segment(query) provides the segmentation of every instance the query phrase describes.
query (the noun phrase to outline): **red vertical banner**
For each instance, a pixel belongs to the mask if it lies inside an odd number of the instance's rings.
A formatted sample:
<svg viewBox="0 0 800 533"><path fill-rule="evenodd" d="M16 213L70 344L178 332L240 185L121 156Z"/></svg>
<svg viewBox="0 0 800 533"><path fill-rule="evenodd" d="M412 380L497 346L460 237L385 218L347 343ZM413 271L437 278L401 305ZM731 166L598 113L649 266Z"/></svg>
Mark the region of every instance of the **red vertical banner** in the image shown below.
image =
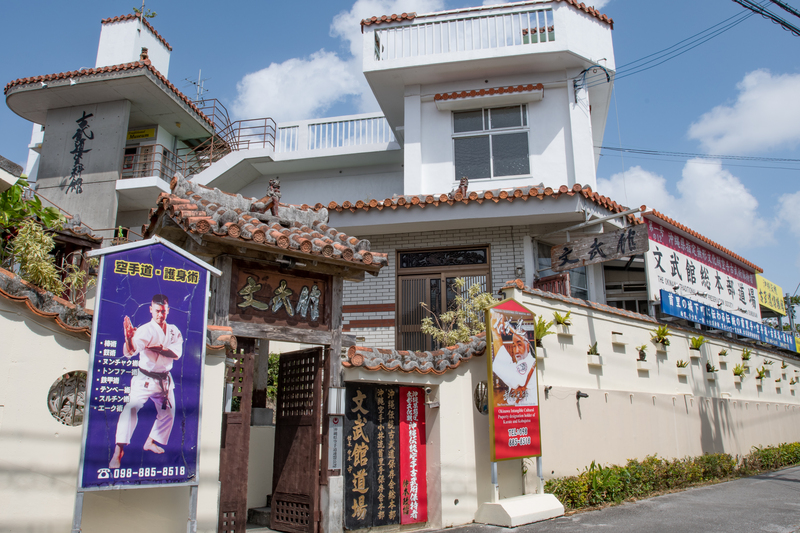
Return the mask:
<svg viewBox="0 0 800 533"><path fill-rule="evenodd" d="M424 390L417 387L400 387L400 478L401 500L401 524L423 523L427 521L426 439Z"/></svg>
<svg viewBox="0 0 800 533"><path fill-rule="evenodd" d="M499 303L487 310L487 345L491 355L487 357L488 373L491 378L489 409L491 433L491 462L541 455L541 440L538 395L537 367L535 354L534 315L517 301L510 299Z"/></svg>

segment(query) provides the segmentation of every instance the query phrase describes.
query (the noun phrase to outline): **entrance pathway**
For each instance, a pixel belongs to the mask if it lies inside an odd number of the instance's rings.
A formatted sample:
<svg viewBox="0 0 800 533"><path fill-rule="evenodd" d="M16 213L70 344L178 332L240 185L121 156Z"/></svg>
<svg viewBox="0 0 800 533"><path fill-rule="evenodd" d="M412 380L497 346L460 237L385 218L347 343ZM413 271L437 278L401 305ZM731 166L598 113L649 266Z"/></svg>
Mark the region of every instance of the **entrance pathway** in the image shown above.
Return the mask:
<svg viewBox="0 0 800 533"><path fill-rule="evenodd" d="M800 532L800 466L714 485L705 486L594 511L585 512L511 529L476 524L448 529L447 533L569 533L575 532L652 533L796 533Z"/></svg>

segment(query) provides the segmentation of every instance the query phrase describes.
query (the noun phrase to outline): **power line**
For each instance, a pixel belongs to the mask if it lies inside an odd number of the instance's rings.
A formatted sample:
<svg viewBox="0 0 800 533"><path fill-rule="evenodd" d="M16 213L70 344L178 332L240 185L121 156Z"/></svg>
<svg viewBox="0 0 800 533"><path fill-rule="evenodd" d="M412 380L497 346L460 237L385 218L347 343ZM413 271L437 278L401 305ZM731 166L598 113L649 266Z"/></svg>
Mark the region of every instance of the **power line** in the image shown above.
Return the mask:
<svg viewBox="0 0 800 533"><path fill-rule="evenodd" d="M729 163L725 163L726 168L734 167L737 168L744 168L770 170L782 170L786 171L797 172L800 168L796 167L769 166L759 165L752 165ZM685 164L689 161L686 159L669 159L661 158L658 156L638 157L634 155L630 155L625 157L625 160L660 161L676 164ZM692 163L694 164L714 165L714 161L697 161ZM604 153L601 156L608 157L622 157L621 155Z"/></svg>
<svg viewBox="0 0 800 533"><path fill-rule="evenodd" d="M606 150L644 155L695 158L752 161L800 163L800 159L784 158L772 158L752 156L730 155L708 154L704 154L685 152L673 152L660 150L599 146L600 150Z"/></svg>
<svg viewBox="0 0 800 533"><path fill-rule="evenodd" d="M800 29L774 13L750 0L732 0L736 3L755 13L762 15L762 17L769 19L783 27L785 30L789 31L798 36L800 36ZM782 4L781 7L785 7Z"/></svg>
<svg viewBox="0 0 800 533"><path fill-rule="evenodd" d="M620 66L612 76L614 81L651 69L675 58L730 30L754 15L751 11L734 15L704 30L682 40L671 46ZM593 76L587 76L585 88L588 88L606 83L605 75L599 73ZM766 4L769 0L764 0L761 4ZM753 3L760 8L760 4Z"/></svg>
<svg viewBox="0 0 800 533"><path fill-rule="evenodd" d="M784 2L780 0L769 0L773 3L777 5L786 11L798 17L800 17L800 13L796 10Z"/></svg>

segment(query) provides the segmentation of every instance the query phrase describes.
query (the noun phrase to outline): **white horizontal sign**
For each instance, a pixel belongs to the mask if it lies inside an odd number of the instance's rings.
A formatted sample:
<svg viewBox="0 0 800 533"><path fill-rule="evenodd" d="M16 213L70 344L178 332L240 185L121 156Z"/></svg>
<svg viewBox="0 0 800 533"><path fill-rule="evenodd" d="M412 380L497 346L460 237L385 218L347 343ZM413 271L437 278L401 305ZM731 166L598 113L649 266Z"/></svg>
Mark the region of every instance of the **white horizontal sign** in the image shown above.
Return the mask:
<svg viewBox="0 0 800 533"><path fill-rule="evenodd" d="M648 234L650 245L646 256L649 296L651 300L660 301L660 291L665 290L704 304L744 318L760 321L760 311L755 273L740 266L714 252L710 249L682 236L651 220L647 220Z"/></svg>

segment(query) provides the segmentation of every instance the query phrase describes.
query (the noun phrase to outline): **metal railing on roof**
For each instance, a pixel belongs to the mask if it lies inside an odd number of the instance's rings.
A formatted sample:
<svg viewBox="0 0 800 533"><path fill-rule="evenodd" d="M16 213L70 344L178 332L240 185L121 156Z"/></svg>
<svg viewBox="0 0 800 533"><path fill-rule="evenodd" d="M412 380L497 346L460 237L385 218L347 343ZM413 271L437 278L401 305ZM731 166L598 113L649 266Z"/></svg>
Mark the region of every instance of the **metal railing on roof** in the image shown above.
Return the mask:
<svg viewBox="0 0 800 533"><path fill-rule="evenodd" d="M303 150L311 150L334 149L359 146L380 145L397 141L384 115L374 114L361 115L323 120L302 121L292 124L283 124L278 127L276 147L276 152L291 152Z"/></svg>
<svg viewBox="0 0 800 533"><path fill-rule="evenodd" d="M428 22L416 21L409 23L374 30L374 56L376 61L383 61L414 57L544 43L555 41L555 28L552 8L539 8L492 14L460 14L453 18L433 20Z"/></svg>

